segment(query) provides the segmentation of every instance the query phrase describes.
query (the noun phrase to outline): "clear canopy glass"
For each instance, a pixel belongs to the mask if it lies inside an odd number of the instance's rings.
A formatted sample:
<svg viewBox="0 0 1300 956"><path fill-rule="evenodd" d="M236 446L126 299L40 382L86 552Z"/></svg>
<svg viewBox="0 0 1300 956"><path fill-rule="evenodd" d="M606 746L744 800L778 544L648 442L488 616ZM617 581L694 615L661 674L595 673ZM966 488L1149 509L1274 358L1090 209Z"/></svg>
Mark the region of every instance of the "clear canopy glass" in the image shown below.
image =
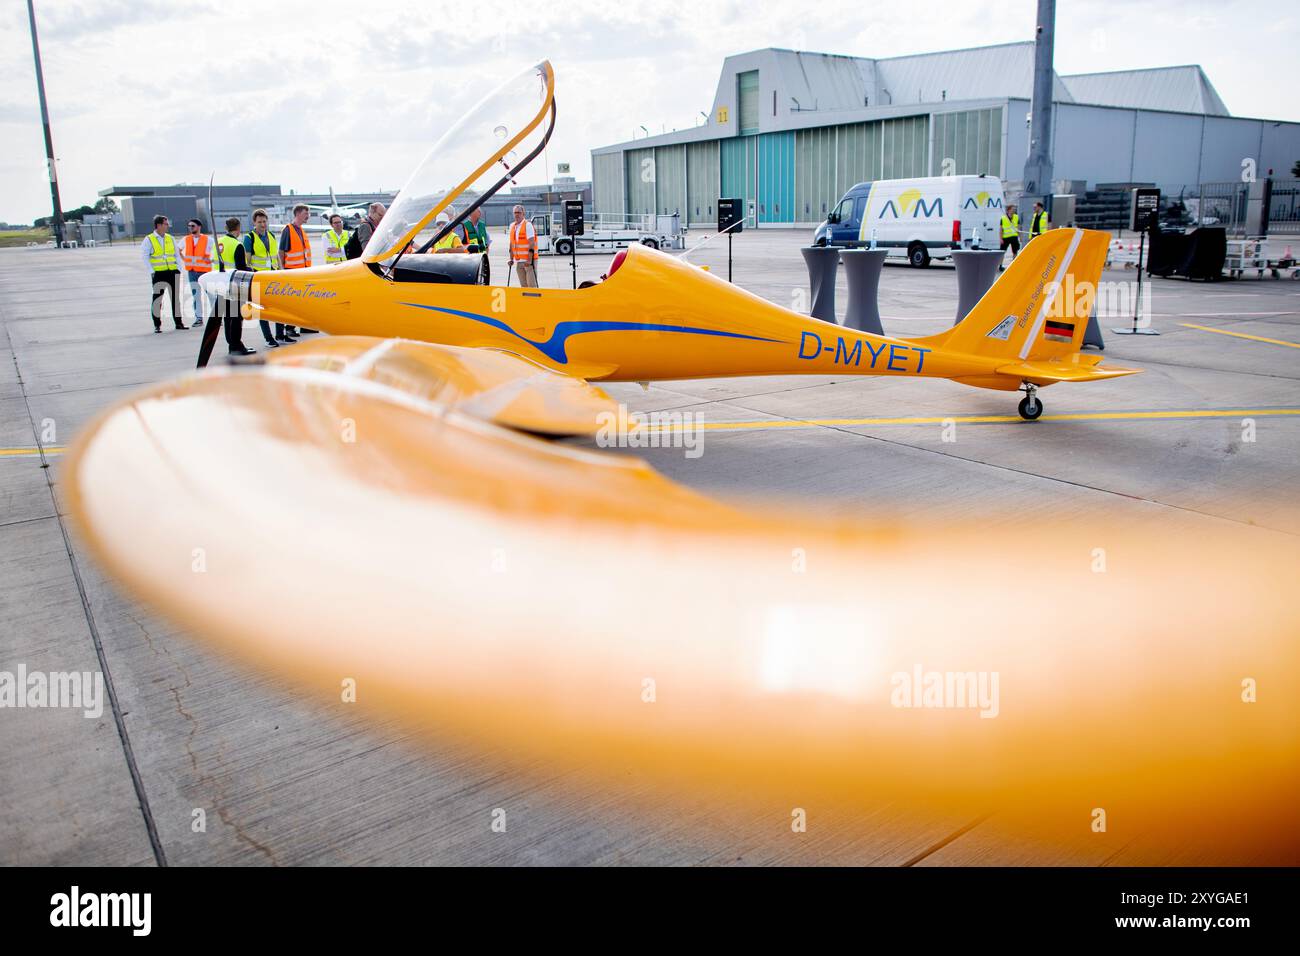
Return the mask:
<svg viewBox="0 0 1300 956"><path fill-rule="evenodd" d="M367 245L363 257L366 261L384 263L412 245L417 248L443 231L449 231L477 199L514 184L514 178L548 139L554 120L554 74L549 61L543 61L508 80L484 98L437 141L398 194ZM445 227L436 220L444 210L451 220Z"/></svg>

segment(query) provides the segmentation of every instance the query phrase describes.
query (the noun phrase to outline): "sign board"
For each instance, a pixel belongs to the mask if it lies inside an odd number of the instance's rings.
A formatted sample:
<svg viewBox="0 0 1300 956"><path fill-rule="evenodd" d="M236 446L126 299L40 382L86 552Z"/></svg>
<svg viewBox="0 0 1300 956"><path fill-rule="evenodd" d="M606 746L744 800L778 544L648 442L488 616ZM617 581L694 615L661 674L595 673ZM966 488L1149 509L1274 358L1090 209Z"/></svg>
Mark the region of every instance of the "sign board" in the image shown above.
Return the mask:
<svg viewBox="0 0 1300 956"><path fill-rule="evenodd" d="M1160 189L1154 188L1139 187L1132 190L1132 223L1131 228L1136 231L1143 231L1157 225L1160 196Z"/></svg>
<svg viewBox="0 0 1300 956"><path fill-rule="evenodd" d="M743 230L745 200L741 198L719 198L718 203L718 231L721 233L729 230L733 233L737 233Z"/></svg>
<svg viewBox="0 0 1300 956"><path fill-rule="evenodd" d="M564 234L568 236L580 236L584 234L584 205L582 200L564 200L564 207Z"/></svg>

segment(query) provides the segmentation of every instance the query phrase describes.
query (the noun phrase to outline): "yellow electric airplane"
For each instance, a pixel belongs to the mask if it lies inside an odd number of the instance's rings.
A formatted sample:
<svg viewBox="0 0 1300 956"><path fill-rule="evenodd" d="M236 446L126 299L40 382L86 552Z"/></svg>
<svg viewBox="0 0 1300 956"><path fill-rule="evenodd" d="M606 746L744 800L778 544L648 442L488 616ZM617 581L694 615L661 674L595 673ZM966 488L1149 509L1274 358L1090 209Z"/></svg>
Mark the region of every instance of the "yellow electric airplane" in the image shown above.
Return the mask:
<svg viewBox="0 0 1300 956"><path fill-rule="evenodd" d="M971 820L998 807L997 831L1018 839L1087 840L1096 860L1295 863L1300 843L1293 812L1300 791L1299 698L1280 692L1243 705L1239 686L1286 687L1298 668L1295 544L1283 536L1243 537L1227 521L1198 530L1197 548L1104 512L1079 521L1002 522L983 513L962 519L796 515L787 502L741 510L673 484L641 460L524 434L590 434L619 407L590 381L801 372L942 376L982 387L1016 389L1119 374L1077 353L1088 308L1071 293L1098 276L1106 244L1098 233L1059 229L1032 242L963 324L937 336L911 339L863 335L784 310L652 249L633 248L605 283L575 292L477 286L475 256L401 254L428 245L435 214L486 176L504 182L543 141L554 113L552 70L544 63L487 100L446 142L474 153L450 178L438 148L399 196L361 261L324 269L226 276L227 289L250 314L343 333L272 352L264 366L211 369L145 388L106 410L79 435L61 467L59 486L89 552L127 591L224 653L294 682L325 713L350 686L357 709L409 718L439 735L535 768L606 772L614 787L645 775L667 787L729 788L782 808L846 804L873 821L883 805L934 806L942 819ZM1086 559L1100 543L1133 573L1098 574ZM248 521L250 492L289 488L293 492ZM1110 828L1087 830L1099 806L1110 815Z"/></svg>
<svg viewBox="0 0 1300 956"><path fill-rule="evenodd" d="M1030 243L961 324L940 334L916 338L878 336L831 324L782 308L674 257L638 244L617 255L604 282L575 290L490 287L479 283L479 256L426 254L456 223L430 229L438 215L466 196L474 200L456 212L458 219L504 186L546 145L555 121L554 73L545 61L502 86L437 144L397 197L359 260L332 267L234 274L224 292L245 317L304 326L340 335L406 339L446 345L500 350L584 380L635 381L805 373L940 377L983 388L1026 391L1019 414L1031 421L1043 413L1036 389L1057 382L1091 381L1131 374L1139 370L1100 366L1101 357L1079 352L1110 239L1104 232L1058 229ZM205 365L217 328L208 328L199 365Z"/></svg>

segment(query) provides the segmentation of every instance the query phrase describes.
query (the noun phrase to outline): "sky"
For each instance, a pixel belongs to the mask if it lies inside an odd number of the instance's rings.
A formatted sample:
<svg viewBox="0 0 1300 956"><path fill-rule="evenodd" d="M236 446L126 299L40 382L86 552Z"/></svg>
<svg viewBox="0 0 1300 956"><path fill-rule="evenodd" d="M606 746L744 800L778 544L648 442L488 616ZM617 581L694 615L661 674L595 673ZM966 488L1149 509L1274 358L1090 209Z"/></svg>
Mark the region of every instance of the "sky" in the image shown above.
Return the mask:
<svg viewBox="0 0 1300 956"><path fill-rule="evenodd" d="M277 183L300 192L396 190L444 129L500 82L544 57L556 66L558 126L546 155L549 171L566 161L579 179L590 178L590 148L631 139L642 124L654 133L693 126L710 107L724 56L770 46L871 57L884 57L1033 39L1035 0L908 3L858 2L791 3L786 0L657 0L653 2L381 2L231 0L203 6L166 0L34 0L64 208L92 204L107 185L218 181ZM1055 63L1059 74L1200 63L1233 115L1300 121L1299 12L1274 6L1261 24L1259 4L1200 0L1058 0ZM27 17L24 0L0 0L0 142L0 220L21 223L50 213L50 201ZM534 164L524 182L540 181L544 168Z"/></svg>

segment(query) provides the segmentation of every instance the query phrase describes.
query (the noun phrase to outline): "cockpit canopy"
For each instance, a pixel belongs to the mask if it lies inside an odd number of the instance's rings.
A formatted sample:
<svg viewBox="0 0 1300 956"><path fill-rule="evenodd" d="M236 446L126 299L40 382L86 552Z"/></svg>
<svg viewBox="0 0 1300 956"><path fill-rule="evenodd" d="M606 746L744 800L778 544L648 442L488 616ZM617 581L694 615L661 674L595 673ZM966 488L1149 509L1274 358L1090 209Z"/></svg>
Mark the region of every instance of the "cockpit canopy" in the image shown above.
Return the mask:
<svg viewBox="0 0 1300 956"><path fill-rule="evenodd" d="M363 257L368 262L386 264L413 243L416 249L449 233L476 203L515 183L515 177L540 152L550 136L555 121L554 74L549 61L543 61L511 78L487 96L438 140L398 194L367 245ZM450 212L450 223L435 224L440 212Z"/></svg>

